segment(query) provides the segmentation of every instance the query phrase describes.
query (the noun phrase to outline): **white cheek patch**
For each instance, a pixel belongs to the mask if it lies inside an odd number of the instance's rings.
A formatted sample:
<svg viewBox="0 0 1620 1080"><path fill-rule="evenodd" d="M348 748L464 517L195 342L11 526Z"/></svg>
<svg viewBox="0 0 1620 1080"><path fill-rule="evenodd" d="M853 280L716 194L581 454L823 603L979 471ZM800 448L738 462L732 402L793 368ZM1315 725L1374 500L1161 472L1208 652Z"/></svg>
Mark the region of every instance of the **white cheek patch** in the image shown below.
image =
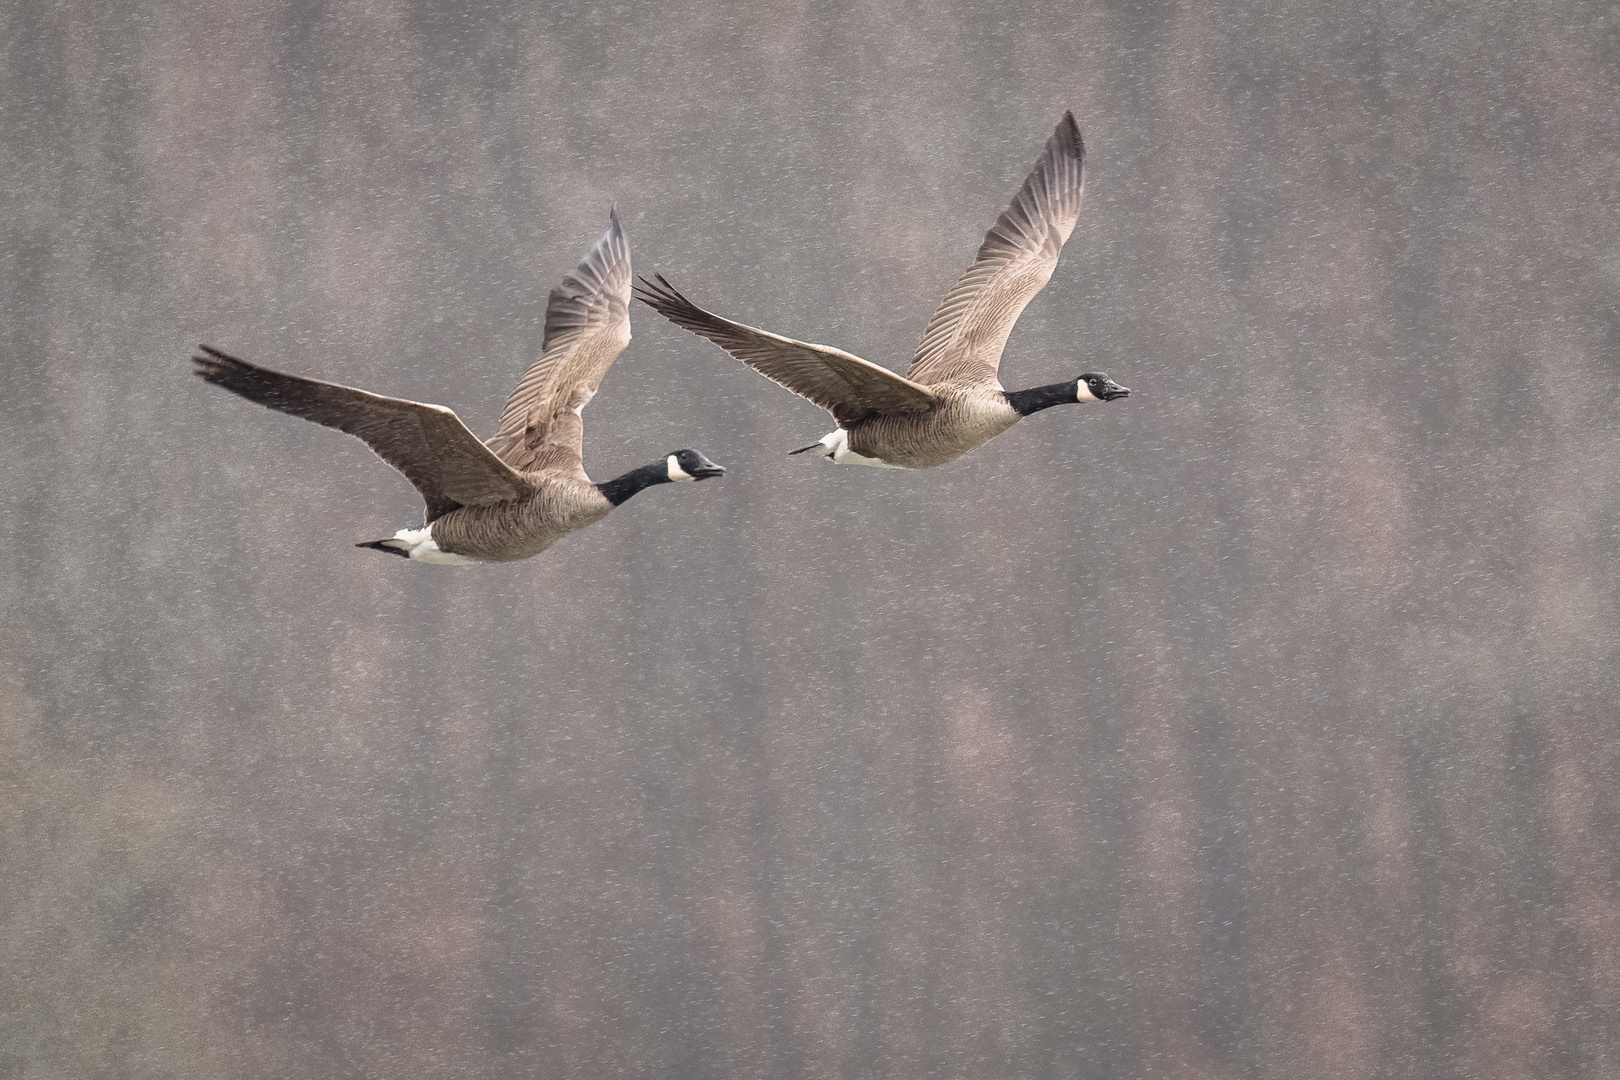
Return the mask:
<svg viewBox="0 0 1620 1080"><path fill-rule="evenodd" d="M685 471L678 462L676 455L672 454L666 458L667 476L670 481L695 481L695 477Z"/></svg>
<svg viewBox="0 0 1620 1080"><path fill-rule="evenodd" d="M1077 381L1076 395L1077 401L1085 402L1088 401L1098 401L1102 400L1093 393L1087 383L1083 381Z"/></svg>

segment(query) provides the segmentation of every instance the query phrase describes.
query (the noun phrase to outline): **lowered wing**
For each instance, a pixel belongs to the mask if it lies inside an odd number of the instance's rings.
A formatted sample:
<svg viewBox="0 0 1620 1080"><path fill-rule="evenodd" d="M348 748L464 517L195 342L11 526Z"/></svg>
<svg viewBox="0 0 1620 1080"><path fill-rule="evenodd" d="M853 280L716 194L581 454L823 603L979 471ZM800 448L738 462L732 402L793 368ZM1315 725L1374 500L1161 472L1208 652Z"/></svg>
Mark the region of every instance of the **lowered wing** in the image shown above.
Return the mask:
<svg viewBox="0 0 1620 1080"><path fill-rule="evenodd" d="M723 319L696 306L659 275L654 283L643 278L634 295L677 325L708 339L770 379L830 411L840 425L854 422L871 413L915 412L931 408L938 401L929 389L886 369L838 349L794 340Z"/></svg>
<svg viewBox="0 0 1620 1080"><path fill-rule="evenodd" d="M427 523L463 505L480 505L518 498L530 492L530 486L471 433L450 408L377 395L350 387L282 373L253 365L204 344L192 358L200 377L259 404L360 437L379 457L403 473L425 498Z"/></svg>

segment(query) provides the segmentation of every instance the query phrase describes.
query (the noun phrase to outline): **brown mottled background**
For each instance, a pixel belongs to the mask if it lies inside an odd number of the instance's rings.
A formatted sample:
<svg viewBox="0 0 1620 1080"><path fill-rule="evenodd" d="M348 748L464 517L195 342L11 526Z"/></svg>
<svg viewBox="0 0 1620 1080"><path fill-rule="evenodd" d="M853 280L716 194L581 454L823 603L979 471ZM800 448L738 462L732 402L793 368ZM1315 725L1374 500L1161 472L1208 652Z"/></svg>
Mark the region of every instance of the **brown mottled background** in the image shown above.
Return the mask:
<svg viewBox="0 0 1620 1080"><path fill-rule="evenodd" d="M1445 1078L1620 1077L1620 14L1603 2L852 3L16 0L0 9L0 612L0 1078L204 1078ZM201 340L275 366L450 405L483 434L539 343L546 293L620 210L641 272L660 271L719 312L898 366L1067 106L1081 119L1091 157L1087 205L1056 276L1018 325L1002 372L1017 387L1103 369L1137 391L1127 403L1046 412L953 466L910 475L784 457L828 428L823 415L647 311L588 415L587 464L600 479L689 444L732 467L724 481L652 492L531 563L453 571L355 550L420 514L412 489L351 439L250 406L191 378L185 356Z"/></svg>

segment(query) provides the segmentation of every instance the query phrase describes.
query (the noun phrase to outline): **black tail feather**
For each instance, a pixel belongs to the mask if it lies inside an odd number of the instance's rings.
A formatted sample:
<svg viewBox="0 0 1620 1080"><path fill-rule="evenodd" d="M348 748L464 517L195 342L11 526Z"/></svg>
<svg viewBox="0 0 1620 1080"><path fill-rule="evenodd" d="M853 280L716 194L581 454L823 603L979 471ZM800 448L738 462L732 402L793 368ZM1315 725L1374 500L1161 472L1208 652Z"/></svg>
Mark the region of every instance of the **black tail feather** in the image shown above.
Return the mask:
<svg viewBox="0 0 1620 1080"><path fill-rule="evenodd" d="M410 557L407 551L390 544L386 539L372 542L356 543L356 547L374 549L406 558Z"/></svg>

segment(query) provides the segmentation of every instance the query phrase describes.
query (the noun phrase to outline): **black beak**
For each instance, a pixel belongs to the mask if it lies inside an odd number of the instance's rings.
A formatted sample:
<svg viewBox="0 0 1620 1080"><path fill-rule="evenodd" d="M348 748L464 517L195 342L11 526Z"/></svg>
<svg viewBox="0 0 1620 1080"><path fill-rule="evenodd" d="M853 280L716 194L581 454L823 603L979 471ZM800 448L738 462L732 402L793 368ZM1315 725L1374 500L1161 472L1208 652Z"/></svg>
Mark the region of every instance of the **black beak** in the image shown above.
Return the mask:
<svg viewBox="0 0 1620 1080"><path fill-rule="evenodd" d="M686 470L697 480L724 475L726 471L724 467L697 452L698 462L697 467Z"/></svg>
<svg viewBox="0 0 1620 1080"><path fill-rule="evenodd" d="M1120 398L1128 397L1131 393L1130 389L1116 383L1110 379L1104 385L1098 395L1105 402Z"/></svg>

